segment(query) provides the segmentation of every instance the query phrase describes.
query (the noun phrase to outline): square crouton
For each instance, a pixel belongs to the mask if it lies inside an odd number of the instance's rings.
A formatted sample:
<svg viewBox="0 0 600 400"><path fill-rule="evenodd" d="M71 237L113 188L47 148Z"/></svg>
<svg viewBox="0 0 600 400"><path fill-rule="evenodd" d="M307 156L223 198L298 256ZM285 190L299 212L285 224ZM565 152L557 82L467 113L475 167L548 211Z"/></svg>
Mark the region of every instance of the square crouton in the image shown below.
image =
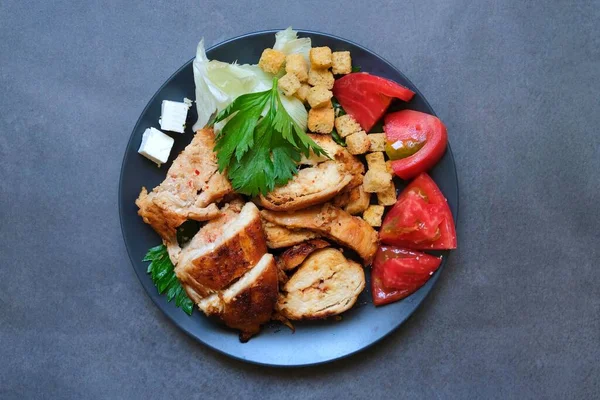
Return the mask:
<svg viewBox="0 0 600 400"><path fill-rule="evenodd" d="M347 150L352 154L355 155L367 153L370 147L370 144L368 136L365 132L361 130L361 131L357 132L346 137Z"/></svg>
<svg viewBox="0 0 600 400"><path fill-rule="evenodd" d="M313 108L319 108L324 107L331 103L331 99L333 96L332 92L323 86L313 86L309 91L307 98L309 105Z"/></svg>
<svg viewBox="0 0 600 400"><path fill-rule="evenodd" d="M346 137L352 134L360 131L361 129L360 125L355 121L353 117L348 114L340 116L335 119L335 126L338 133L341 137Z"/></svg>
<svg viewBox="0 0 600 400"><path fill-rule="evenodd" d="M341 51L337 52L332 52L332 70L333 74L348 74L352 72L351 57L349 51Z"/></svg>
<svg viewBox="0 0 600 400"><path fill-rule="evenodd" d="M381 192L377 193L378 203L380 205L386 206L390 206L395 204L397 199L396 194L396 189L393 181L392 179L391 185L385 190Z"/></svg>
<svg viewBox="0 0 600 400"><path fill-rule="evenodd" d="M334 125L334 112L333 108L327 107L323 107L321 108L313 108L309 110L308 115L308 127L311 132L327 134L332 132Z"/></svg>
<svg viewBox="0 0 600 400"><path fill-rule="evenodd" d="M391 184L392 180L392 175L386 171L376 170L378 169L372 170L371 169L366 172L363 181L364 190L369 193L377 193L382 192L388 189Z"/></svg>
<svg viewBox="0 0 600 400"><path fill-rule="evenodd" d="M371 145L370 150L372 152L381 152L385 151L385 134L383 133L373 133L368 135L370 140Z"/></svg>
<svg viewBox="0 0 600 400"><path fill-rule="evenodd" d="M286 73L291 73L297 76L300 82L306 82L308 78L308 65L305 58L302 54L291 54L286 56L285 65L285 69Z"/></svg>
<svg viewBox="0 0 600 400"><path fill-rule="evenodd" d="M352 189L349 194L348 202L344 208L346 212L352 215L357 215L363 213L368 207L370 203L370 199L371 195L369 193L365 192L364 187L361 185Z"/></svg>
<svg viewBox="0 0 600 400"><path fill-rule="evenodd" d="M321 69L326 69L332 67L332 52L330 48L326 46L322 47L315 47L310 49L310 60L312 68Z"/></svg>
<svg viewBox="0 0 600 400"><path fill-rule="evenodd" d="M363 219L370 225L374 227L380 227L382 223L382 219L385 207L381 205L371 205L363 212Z"/></svg>
<svg viewBox="0 0 600 400"><path fill-rule="evenodd" d="M263 51L258 64L261 69L266 72L274 74L278 73L285 61L285 54L282 52L268 48Z"/></svg>
<svg viewBox="0 0 600 400"><path fill-rule="evenodd" d="M330 90L333 88L334 82L334 76L329 70L323 69L322 70L311 68L308 74L308 83L313 86L317 86L321 85L325 87Z"/></svg>
<svg viewBox="0 0 600 400"><path fill-rule="evenodd" d="M304 103L308 100L307 99L311 86L305 83L302 83L300 88L298 89L294 95L297 98L302 102Z"/></svg>
<svg viewBox="0 0 600 400"><path fill-rule="evenodd" d="M283 92L287 96L291 96L302 86L296 75L291 73L287 73L278 80L278 86Z"/></svg>
<svg viewBox="0 0 600 400"><path fill-rule="evenodd" d="M370 170L375 170L386 171L387 173L387 168L386 166L383 152L374 152L366 155L365 158L367 162L368 168Z"/></svg>

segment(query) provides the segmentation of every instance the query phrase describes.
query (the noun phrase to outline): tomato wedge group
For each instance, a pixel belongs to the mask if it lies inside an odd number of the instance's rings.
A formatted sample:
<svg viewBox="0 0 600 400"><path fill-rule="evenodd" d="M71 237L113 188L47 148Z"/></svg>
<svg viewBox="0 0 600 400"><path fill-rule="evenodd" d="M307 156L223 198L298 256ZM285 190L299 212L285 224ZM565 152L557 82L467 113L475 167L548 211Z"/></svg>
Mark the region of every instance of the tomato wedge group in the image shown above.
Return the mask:
<svg viewBox="0 0 600 400"><path fill-rule="evenodd" d="M415 93L405 87L387 79L365 73L351 73L336 80L333 89L333 94L343 109L357 121L365 132L369 132L378 120L382 117L389 106L393 98L397 98L407 102L411 100Z"/></svg>
<svg viewBox="0 0 600 400"><path fill-rule="evenodd" d="M379 248L376 254L374 262L372 266L371 285L373 299L373 303L378 306L390 303L406 297L413 293L426 283L433 273L437 270L441 263L441 257L437 257L423 253L398 248L384 245Z"/></svg>
<svg viewBox="0 0 600 400"><path fill-rule="evenodd" d="M403 110L385 115L384 129L386 138L388 155L392 160L392 168L395 174L405 180L410 179L430 169L440 160L444 153L447 145L447 130L443 123L435 116L417 111L411 110ZM410 152L411 148L416 151ZM395 157L395 153L400 155Z"/></svg>
<svg viewBox="0 0 600 400"><path fill-rule="evenodd" d="M425 172L415 179L401 192L396 203L387 214L383 222L380 232L380 238L383 243L411 249L430 250L453 249L457 246L456 234L454 221L447 201L436 184Z"/></svg>

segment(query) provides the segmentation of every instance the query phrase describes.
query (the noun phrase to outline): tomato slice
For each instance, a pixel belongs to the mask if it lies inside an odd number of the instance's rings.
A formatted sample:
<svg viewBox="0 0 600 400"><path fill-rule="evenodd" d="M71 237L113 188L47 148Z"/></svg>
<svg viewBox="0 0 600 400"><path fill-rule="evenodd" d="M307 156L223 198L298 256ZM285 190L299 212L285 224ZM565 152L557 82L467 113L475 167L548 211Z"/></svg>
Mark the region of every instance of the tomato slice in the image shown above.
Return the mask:
<svg viewBox="0 0 600 400"><path fill-rule="evenodd" d="M413 293L426 283L431 276L439 267L441 263L441 257L436 257L423 253L412 251L390 246L382 245L377 252L372 267L371 286L373 299L373 303L377 306L387 304L399 300L408 296Z"/></svg>
<svg viewBox="0 0 600 400"><path fill-rule="evenodd" d="M414 149L417 144L425 143L413 153L392 162L392 168L395 174L403 179L410 179L432 168L444 154L447 144L447 130L445 126L436 116L412 110L403 110L386 115L384 127L387 143L391 146L399 142L399 148L409 147L410 143ZM389 157L394 159L394 154L388 152ZM408 146L403 146L404 142Z"/></svg>
<svg viewBox="0 0 600 400"><path fill-rule="evenodd" d="M349 114L360 124L364 131L369 132L374 125L383 115L389 106L393 98L398 98L407 102L411 100L414 94L411 90L392 81L366 73L351 73L336 80L333 89L333 93L336 98L345 111Z"/></svg>
<svg viewBox="0 0 600 400"><path fill-rule="evenodd" d="M447 201L436 184L426 173L422 173L407 186L400 194L396 203L387 214L383 222L379 235L382 243L413 249L419 249L423 250L430 249L454 249L457 245L455 226L453 218Z"/></svg>

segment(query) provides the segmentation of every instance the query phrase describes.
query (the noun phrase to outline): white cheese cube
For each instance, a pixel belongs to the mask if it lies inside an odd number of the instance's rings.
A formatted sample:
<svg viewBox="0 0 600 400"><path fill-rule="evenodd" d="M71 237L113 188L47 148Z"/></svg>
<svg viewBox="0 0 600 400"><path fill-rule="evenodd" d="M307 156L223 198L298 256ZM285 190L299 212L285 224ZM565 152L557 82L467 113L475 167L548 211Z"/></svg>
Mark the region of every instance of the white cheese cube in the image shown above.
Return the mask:
<svg viewBox="0 0 600 400"><path fill-rule="evenodd" d="M161 129L168 131L172 131L180 133L184 133L186 119L190 105L186 102L178 102L166 100L163 100L161 107L161 117L159 121Z"/></svg>
<svg viewBox="0 0 600 400"><path fill-rule="evenodd" d="M146 157L160 166L160 164L166 163L169 157L172 147L174 143L174 139L155 128L147 128L142 137L142 142L138 151L138 153Z"/></svg>

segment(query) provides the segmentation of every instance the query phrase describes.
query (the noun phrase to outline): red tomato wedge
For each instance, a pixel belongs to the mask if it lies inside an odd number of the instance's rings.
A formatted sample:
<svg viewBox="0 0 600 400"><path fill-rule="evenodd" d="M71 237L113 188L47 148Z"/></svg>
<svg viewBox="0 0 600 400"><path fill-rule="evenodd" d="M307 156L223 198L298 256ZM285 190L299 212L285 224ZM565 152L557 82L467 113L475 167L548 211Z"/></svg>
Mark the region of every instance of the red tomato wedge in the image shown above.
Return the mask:
<svg viewBox="0 0 600 400"><path fill-rule="evenodd" d="M387 144L397 147L391 151L400 151L416 142L422 146L413 154L406 157L392 161L392 168L395 174L405 180L410 179L430 169L438 162L445 152L447 144L447 131L445 126L437 117L414 110L403 110L386 115L384 128ZM393 160L393 154L387 153Z"/></svg>
<svg viewBox="0 0 600 400"><path fill-rule="evenodd" d="M382 243L413 249L428 250L455 249L457 245L455 226L453 218L447 201L436 184L426 173L422 173L407 186L400 194L396 203L387 214L383 222L379 235Z"/></svg>
<svg viewBox="0 0 600 400"><path fill-rule="evenodd" d="M393 98L398 98L406 102L410 101L415 93L407 88L387 79L365 73L351 73L336 80L333 89L333 94L348 115L349 114L358 122L365 132L369 132L378 120L382 117L389 106Z"/></svg>
<svg viewBox="0 0 600 400"><path fill-rule="evenodd" d="M373 303L377 306L387 304L399 300L408 296L413 293L426 283L431 276L439 267L441 263L441 257L436 257L423 253L383 245L378 249L372 266L371 285L373 299Z"/></svg>

